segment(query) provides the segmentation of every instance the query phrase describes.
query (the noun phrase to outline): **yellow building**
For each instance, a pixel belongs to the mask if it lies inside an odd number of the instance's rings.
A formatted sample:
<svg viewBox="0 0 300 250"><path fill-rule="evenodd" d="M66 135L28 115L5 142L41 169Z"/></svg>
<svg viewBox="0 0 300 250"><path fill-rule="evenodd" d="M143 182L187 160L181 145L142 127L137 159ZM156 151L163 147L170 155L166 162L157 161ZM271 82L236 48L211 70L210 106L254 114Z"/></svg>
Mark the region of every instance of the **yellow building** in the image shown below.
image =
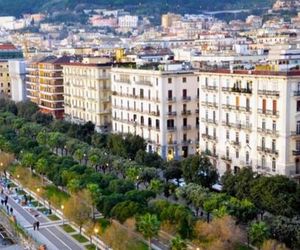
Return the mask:
<svg viewBox="0 0 300 250"><path fill-rule="evenodd" d="M111 65L110 63L100 64L70 63L63 65L64 87L65 118L73 122L81 124L90 121L95 124L95 129L101 132L105 132L110 129L111 121L111 88L110 73Z"/></svg>
<svg viewBox="0 0 300 250"><path fill-rule="evenodd" d="M1 96L9 97L10 99L11 95L11 82L9 72L9 68L8 61L0 61L0 88Z"/></svg>
<svg viewBox="0 0 300 250"><path fill-rule="evenodd" d="M173 23L173 22L178 21L181 19L181 16L173 13L168 13L163 15L162 16L162 24L161 26L165 29L167 29L171 27Z"/></svg>

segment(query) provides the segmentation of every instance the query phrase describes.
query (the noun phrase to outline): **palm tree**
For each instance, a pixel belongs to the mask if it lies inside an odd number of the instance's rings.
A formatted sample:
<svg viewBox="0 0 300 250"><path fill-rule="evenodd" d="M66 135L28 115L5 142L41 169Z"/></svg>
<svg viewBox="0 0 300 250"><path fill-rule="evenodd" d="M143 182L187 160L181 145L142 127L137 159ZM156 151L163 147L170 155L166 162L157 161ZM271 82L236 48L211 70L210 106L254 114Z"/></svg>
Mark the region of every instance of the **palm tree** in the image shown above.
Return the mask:
<svg viewBox="0 0 300 250"><path fill-rule="evenodd" d="M21 160L21 163L24 167L29 168L30 168L32 174L32 169L35 162L34 155L31 153L24 153Z"/></svg>
<svg viewBox="0 0 300 250"><path fill-rule="evenodd" d="M44 179L44 175L47 169L48 165L48 163L46 159L45 158L41 158L37 161L36 166L36 170L39 174L40 172L42 184L43 186Z"/></svg>
<svg viewBox="0 0 300 250"><path fill-rule="evenodd" d="M137 227L138 229L148 241L149 250L151 250L151 239L158 234L158 233L160 229L160 223L156 215L153 215L148 213L142 216L141 216L137 224Z"/></svg>
<svg viewBox="0 0 300 250"><path fill-rule="evenodd" d="M79 161L80 164L82 164L82 160L84 159L84 151L81 149L77 149L74 154L74 158Z"/></svg>
<svg viewBox="0 0 300 250"><path fill-rule="evenodd" d="M185 250L187 249L187 245L185 240L183 240L179 235L177 236L170 241L171 245L171 250Z"/></svg>

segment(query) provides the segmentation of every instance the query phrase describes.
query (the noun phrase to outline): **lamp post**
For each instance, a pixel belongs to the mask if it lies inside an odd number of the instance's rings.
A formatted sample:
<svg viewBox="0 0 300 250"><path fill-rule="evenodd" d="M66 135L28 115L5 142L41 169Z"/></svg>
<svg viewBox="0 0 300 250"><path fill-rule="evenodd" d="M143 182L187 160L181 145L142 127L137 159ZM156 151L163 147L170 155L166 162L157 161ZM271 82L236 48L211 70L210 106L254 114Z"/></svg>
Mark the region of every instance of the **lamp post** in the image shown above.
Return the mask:
<svg viewBox="0 0 300 250"><path fill-rule="evenodd" d="M96 227L94 230L94 232L97 239L98 232L99 234L99 229ZM95 241L96 250L98 250L98 248L96 243Z"/></svg>
<svg viewBox="0 0 300 250"><path fill-rule="evenodd" d="M62 214L63 226L64 224L64 212L63 214L64 209L64 205L61 205Z"/></svg>

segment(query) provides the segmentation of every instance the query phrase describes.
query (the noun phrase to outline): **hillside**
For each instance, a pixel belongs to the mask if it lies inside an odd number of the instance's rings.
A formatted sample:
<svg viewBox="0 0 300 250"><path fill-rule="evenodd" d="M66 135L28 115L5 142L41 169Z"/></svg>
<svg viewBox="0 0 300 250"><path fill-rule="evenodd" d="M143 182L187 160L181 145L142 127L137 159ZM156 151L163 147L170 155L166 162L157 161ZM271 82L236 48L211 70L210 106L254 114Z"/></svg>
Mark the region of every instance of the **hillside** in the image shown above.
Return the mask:
<svg viewBox="0 0 300 250"><path fill-rule="evenodd" d="M246 1L242 0L171 0L47 0L49 1L41 0L0 0L0 15L13 15L18 16L24 13L31 13L41 11L50 12L65 9L71 9L69 10L77 9L99 7L122 8L133 11L139 14L149 14L154 13L158 14L169 11L173 11L181 13L196 13L202 10L215 10L232 9L249 8L254 9L262 7L269 7L276 0L250 0Z"/></svg>

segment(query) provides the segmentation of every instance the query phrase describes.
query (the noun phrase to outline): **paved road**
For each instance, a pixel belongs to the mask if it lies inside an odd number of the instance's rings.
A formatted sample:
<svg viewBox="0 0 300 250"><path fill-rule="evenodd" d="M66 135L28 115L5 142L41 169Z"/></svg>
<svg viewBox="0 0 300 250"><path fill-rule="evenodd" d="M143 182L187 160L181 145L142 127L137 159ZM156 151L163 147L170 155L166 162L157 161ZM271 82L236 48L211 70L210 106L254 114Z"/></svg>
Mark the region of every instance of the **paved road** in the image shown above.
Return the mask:
<svg viewBox="0 0 300 250"><path fill-rule="evenodd" d="M17 220L33 237L35 239L39 242L46 245L48 250L81 250L86 249L78 243L70 236L61 229L59 227L56 221L56 225L53 225L45 216L41 215L35 218L32 214L10 197L9 196L8 203L9 207L13 207L15 216ZM37 219L40 223L40 231L33 231L32 225Z"/></svg>

